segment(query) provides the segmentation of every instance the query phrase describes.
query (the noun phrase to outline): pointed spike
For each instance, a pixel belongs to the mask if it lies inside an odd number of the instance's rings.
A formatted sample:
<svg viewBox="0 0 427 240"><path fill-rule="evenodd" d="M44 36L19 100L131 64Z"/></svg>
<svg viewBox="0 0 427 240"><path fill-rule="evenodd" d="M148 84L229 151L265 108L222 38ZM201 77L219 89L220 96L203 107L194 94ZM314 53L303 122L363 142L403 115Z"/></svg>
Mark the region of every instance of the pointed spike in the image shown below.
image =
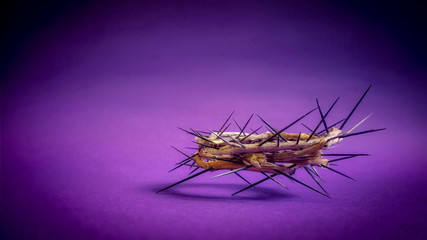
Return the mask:
<svg viewBox="0 0 427 240"><path fill-rule="evenodd" d="M264 124L266 124L268 129L273 133L277 133L278 130L265 121L262 117L257 114L256 114ZM284 137L279 134L279 136L283 141L287 142L287 141Z"/></svg>
<svg viewBox="0 0 427 240"><path fill-rule="evenodd" d="M330 130L333 126L334 127L345 120L346 119L343 119L339 121L330 126L329 127ZM318 132L317 134L320 135L324 132L326 132L326 131L324 128L323 130Z"/></svg>
<svg viewBox="0 0 427 240"><path fill-rule="evenodd" d="M328 162L332 163L330 162L335 162L347 159L353 158L359 156L371 156L367 154L365 155L354 155L340 158L331 160Z"/></svg>
<svg viewBox="0 0 427 240"><path fill-rule="evenodd" d="M244 148L246 148L242 143L232 136L230 136L231 139L239 145Z"/></svg>
<svg viewBox="0 0 427 240"><path fill-rule="evenodd" d="M234 193L231 195L233 196L248 189L253 187L265 181L270 179L270 177L273 177L277 175L278 174L274 174L261 180L253 184Z"/></svg>
<svg viewBox="0 0 427 240"><path fill-rule="evenodd" d="M219 134L220 136L228 129L231 124L230 122L227 126L228 127L225 127L223 131Z"/></svg>
<svg viewBox="0 0 427 240"><path fill-rule="evenodd" d="M342 130L345 125L352 115L356 109L362 101L372 86L372 83L364 93L355 106L351 111L350 113L345 120L339 129Z"/></svg>
<svg viewBox="0 0 427 240"><path fill-rule="evenodd" d="M221 131L226 124L234 113L236 111L233 110L232 112L221 127L218 131L218 132L222 132Z"/></svg>
<svg viewBox="0 0 427 240"><path fill-rule="evenodd" d="M275 169L274 171L275 171L288 178L308 188L320 194L329 198L330 198L330 196L321 192L310 186L302 182L291 176L280 171Z"/></svg>
<svg viewBox="0 0 427 240"><path fill-rule="evenodd" d="M327 125L325 119L325 117L322 112L318 99L316 97L316 101L319 112L321 117L321 121L322 121L327 133L329 133Z"/></svg>
<svg viewBox="0 0 427 240"><path fill-rule="evenodd" d="M368 154L343 154L339 153L341 154L321 154L321 156L371 156Z"/></svg>
<svg viewBox="0 0 427 240"><path fill-rule="evenodd" d="M301 133L300 131L297 139L296 144L297 145L298 145L300 140L301 134Z"/></svg>
<svg viewBox="0 0 427 240"><path fill-rule="evenodd" d="M281 183L276 180L272 177L263 172L260 172L267 177L268 177L273 181L281 186L286 189L289 189Z"/></svg>
<svg viewBox="0 0 427 240"><path fill-rule="evenodd" d="M244 170L249 168L253 166L251 165L247 165L249 166L246 166L236 169L230 171L217 175L216 175L210 178L215 178L223 176L236 172Z"/></svg>
<svg viewBox="0 0 427 240"><path fill-rule="evenodd" d="M375 129L359 132L354 133L345 135L341 135L333 138L331 138L327 141L329 141L336 138L344 138L348 137L353 136L364 134L374 132L386 130L386 128L383 128L379 129Z"/></svg>
<svg viewBox="0 0 427 240"><path fill-rule="evenodd" d="M315 108L313 109L296 120L287 126L277 132L270 137L259 144L258 146L261 146L272 139L273 138L278 135L280 135L280 133L284 131L308 115L312 112L318 108Z"/></svg>
<svg viewBox="0 0 427 240"><path fill-rule="evenodd" d="M232 119L237 126L240 131L242 131L242 129L235 119L233 117Z"/></svg>
<svg viewBox="0 0 427 240"><path fill-rule="evenodd" d="M240 136L243 132L244 130L247 126L252 118L254 114L253 112L252 114L245 124L241 131L240 132L237 138L240 137Z"/></svg>
<svg viewBox="0 0 427 240"><path fill-rule="evenodd" d="M195 177L207 172L211 170L213 168L209 168L190 176L171 185L160 190L155 193L157 193L161 192L172 187L189 180Z"/></svg>
<svg viewBox="0 0 427 240"><path fill-rule="evenodd" d="M313 172L322 182L327 182L322 178L321 177L317 170L316 169L313 165L310 165L311 168Z"/></svg>
<svg viewBox="0 0 427 240"><path fill-rule="evenodd" d="M201 146L202 146L215 149L220 149L217 147L215 147L208 145L196 142L197 141L192 141L195 143Z"/></svg>
<svg viewBox="0 0 427 240"><path fill-rule="evenodd" d="M198 137L206 141L213 143L212 141L204 137L197 131L191 128L189 129L192 130L196 135L196 137Z"/></svg>
<svg viewBox="0 0 427 240"><path fill-rule="evenodd" d="M237 172L234 172L234 174L235 174L240 178L250 185L251 185L251 183Z"/></svg>
<svg viewBox="0 0 427 240"><path fill-rule="evenodd" d="M309 129L309 132L313 133L314 131L303 123L301 123L308 131ZM315 132L314 135L318 136Z"/></svg>
<svg viewBox="0 0 427 240"><path fill-rule="evenodd" d="M195 169L191 171L188 175L190 175L194 172L200 168L201 167L196 167Z"/></svg>
<svg viewBox="0 0 427 240"><path fill-rule="evenodd" d="M331 106L326 113L322 118L321 120L316 127L311 133L309 137L307 138L306 142L308 142L312 137L320 126L324 120L328 115L335 105L340 98L338 97ZM329 133L328 129L323 130L326 131Z"/></svg>
<svg viewBox="0 0 427 240"><path fill-rule="evenodd" d="M329 167L325 166L326 165L321 164L321 166L334 172L343 176L352 180L356 181L355 179L338 171Z"/></svg>
<svg viewBox="0 0 427 240"><path fill-rule="evenodd" d="M208 130L212 132L210 133L212 133L216 136L226 144L233 147L237 147L234 145L233 145L223 138L216 133L211 130Z"/></svg>
<svg viewBox="0 0 427 240"><path fill-rule="evenodd" d="M366 117L358 123L348 131L344 134L349 134L351 132L355 129L366 120L372 115L372 113Z"/></svg>
<svg viewBox="0 0 427 240"><path fill-rule="evenodd" d="M190 156L181 151L175 147L171 145L171 147L175 149L175 150L188 157L188 158L192 158Z"/></svg>
<svg viewBox="0 0 427 240"><path fill-rule="evenodd" d="M254 133L256 133L256 131L258 131L261 127L262 129L262 126L260 127L255 130L252 130L254 131L249 134L245 136L247 137L244 137L244 138L240 140L242 142Z"/></svg>
<svg viewBox="0 0 427 240"><path fill-rule="evenodd" d="M195 135L197 134L191 133L191 132L179 127L176 127L179 129L189 134L194 136L198 137L200 136Z"/></svg>
<svg viewBox="0 0 427 240"><path fill-rule="evenodd" d="M187 163L191 161L190 159L189 159L181 163L176 164L179 166L177 166L167 172L171 172L183 166Z"/></svg>
<svg viewBox="0 0 427 240"><path fill-rule="evenodd" d="M314 177L310 171L309 171L307 167L304 167L304 168L308 174L317 184L324 192L325 194L329 194L327 192L322 186Z"/></svg>

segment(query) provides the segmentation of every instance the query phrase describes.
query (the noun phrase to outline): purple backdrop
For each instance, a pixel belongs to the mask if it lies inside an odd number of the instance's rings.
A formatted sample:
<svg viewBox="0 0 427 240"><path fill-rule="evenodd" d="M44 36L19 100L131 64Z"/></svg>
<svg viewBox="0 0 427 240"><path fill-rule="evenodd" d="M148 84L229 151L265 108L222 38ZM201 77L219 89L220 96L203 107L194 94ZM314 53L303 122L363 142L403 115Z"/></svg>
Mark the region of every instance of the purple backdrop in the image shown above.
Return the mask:
<svg viewBox="0 0 427 240"><path fill-rule="evenodd" d="M110 4L94 2L63 14L29 37L8 69L2 95L2 232L7 238L58 239L150 239L183 238L191 239L260 238L313 239L320 238L357 239L426 238L426 161L423 151L426 136L425 68L412 62L405 53L403 44L391 34L352 11L332 4L279 4L255 2L236 2L206 3L202 1L184 4L170 2L159 4ZM184 157L169 147L173 145L190 154L193 138L175 128L218 129L232 109L236 110L235 119L243 125L251 113L258 113L278 128L284 126L315 106L315 97L326 108L340 95L340 100L328 119L330 123L344 117L371 82L373 87L348 124L347 129L369 114L374 113L358 130L386 127L387 131L346 139L328 153L368 153L373 155L341 162L335 168L357 179L355 183L323 168L319 170L326 180L325 186L332 199L324 197L284 178L276 178L288 186L288 191L269 181L232 198L230 194L246 186L237 176L209 179L215 173L208 173L160 194L156 191L187 176L189 169L167 172ZM316 113L302 121L312 127L320 119ZM294 175L310 185L316 186L302 171ZM258 173L241 173L251 181L261 179ZM298 124L291 128L290 132L306 131ZM254 119L251 128L261 126L259 119Z"/></svg>

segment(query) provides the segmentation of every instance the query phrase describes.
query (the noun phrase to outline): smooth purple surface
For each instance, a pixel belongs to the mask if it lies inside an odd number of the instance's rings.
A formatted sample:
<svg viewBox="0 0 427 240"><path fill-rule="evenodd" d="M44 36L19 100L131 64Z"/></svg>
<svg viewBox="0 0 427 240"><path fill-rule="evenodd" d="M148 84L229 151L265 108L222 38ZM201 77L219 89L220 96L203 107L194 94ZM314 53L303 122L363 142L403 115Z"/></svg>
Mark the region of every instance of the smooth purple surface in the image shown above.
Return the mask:
<svg viewBox="0 0 427 240"><path fill-rule="evenodd" d="M151 4L126 3L122 5L94 3L65 15L29 39L9 71L2 95L2 224L4 236L11 239L164 239L168 238L205 239L333 239L422 239L427 237L426 211L427 187L425 148L426 130L425 70L412 65L402 52L399 42L349 11L330 5L237 3ZM284 126L315 106L317 96L325 109L337 96L341 97L328 122L339 120L346 116L363 92L372 83L373 87L346 127L348 129L370 113L375 113L358 130L387 127L387 131L346 139L329 153L369 153L373 156L344 161L334 168L356 178L354 182L326 170L319 170L328 183L324 185L333 198L329 199L282 178L276 178L288 186L288 191L272 182L266 182L233 198L229 195L247 185L234 175L210 180L215 173L208 173L160 194L156 191L187 176L187 168L167 173L183 156L171 149L170 144L180 148L192 146L192 137L175 128L217 129L232 110L236 110L235 118L242 125L252 113L258 113L278 128ZM316 112L303 121L312 126L320 119ZM303 172L297 172L295 176L310 185L316 186ZM256 173L241 173L253 181L263 178ZM305 131L301 125L295 125L289 132ZM254 119L251 128L260 126L260 120Z"/></svg>

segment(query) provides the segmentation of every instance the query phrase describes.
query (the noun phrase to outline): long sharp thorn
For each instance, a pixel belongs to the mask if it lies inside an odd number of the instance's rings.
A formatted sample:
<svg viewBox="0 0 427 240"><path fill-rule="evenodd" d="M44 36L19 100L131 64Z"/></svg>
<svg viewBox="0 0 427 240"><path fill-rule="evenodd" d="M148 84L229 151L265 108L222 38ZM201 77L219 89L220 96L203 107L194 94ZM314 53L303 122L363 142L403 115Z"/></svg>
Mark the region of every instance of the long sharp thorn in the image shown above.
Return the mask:
<svg viewBox="0 0 427 240"><path fill-rule="evenodd" d="M329 198L330 198L330 196L321 192L310 186L298 180L291 176L280 171L275 169L274 171L275 171L288 178L308 188L320 194Z"/></svg>
<svg viewBox="0 0 427 240"><path fill-rule="evenodd" d="M297 139L296 144L297 145L298 145L300 140L301 134L301 133L300 131Z"/></svg>
<svg viewBox="0 0 427 240"><path fill-rule="evenodd" d="M220 136L216 133L211 130L208 130L212 132L210 133L212 133L220 139L226 144L233 147L237 147L236 146L231 144L226 140Z"/></svg>
<svg viewBox="0 0 427 240"><path fill-rule="evenodd" d="M183 166L187 164L186 163L190 162L192 160L189 159L183 162L178 164L179 165L170 170L167 172L171 172L177 169L178 168Z"/></svg>
<svg viewBox="0 0 427 240"><path fill-rule="evenodd" d="M235 138L231 136L230 137L231 139L239 145L244 148L246 148L242 143Z"/></svg>
<svg viewBox="0 0 427 240"><path fill-rule="evenodd" d="M201 146L202 146L215 149L219 149L219 148L204 144L196 142L197 141L192 141L195 143Z"/></svg>
<svg viewBox="0 0 427 240"><path fill-rule="evenodd" d="M274 134L270 137L259 144L258 146L261 146L272 139L273 138L278 135L280 135L280 133L284 131L308 115L312 112L318 108L315 108L313 109L296 120L287 126L283 128Z"/></svg>
<svg viewBox="0 0 427 240"><path fill-rule="evenodd" d="M341 129L342 130L345 125L352 115L356 109L362 101L365 96L372 86L372 83L364 93L355 106L345 120L339 129Z"/></svg>
<svg viewBox="0 0 427 240"><path fill-rule="evenodd" d="M240 132L238 136L239 138L240 136L243 132L244 130L247 126L252 118L254 114L252 114L245 124L241 131Z"/></svg>
<svg viewBox="0 0 427 240"><path fill-rule="evenodd" d="M235 174L240 178L250 185L251 185L251 183L238 173L236 172L233 173Z"/></svg>
<svg viewBox="0 0 427 240"><path fill-rule="evenodd" d="M213 168L209 168L190 176L171 185L160 190L155 193L158 193L165 190L177 185L193 178L207 172L211 170Z"/></svg>
<svg viewBox="0 0 427 240"><path fill-rule="evenodd" d="M333 127L334 127L345 120L346 119L343 119L337 122L332 125L329 126L329 130L330 129ZM327 132L326 131L324 128L323 130L318 132L317 134L319 135L323 133L323 132Z"/></svg>
<svg viewBox="0 0 427 240"><path fill-rule="evenodd" d="M260 172L267 177L268 177L273 181L281 186L286 189L289 189L281 183L276 180L272 177L268 175L263 172Z"/></svg>
<svg viewBox="0 0 427 240"><path fill-rule="evenodd" d="M232 118L234 122L237 126L242 133L242 128L240 126L234 118Z"/></svg>
<svg viewBox="0 0 427 240"><path fill-rule="evenodd" d="M324 182L326 181L322 178L321 177L317 170L315 169L313 165L310 165L311 168L314 174L323 182Z"/></svg>
<svg viewBox="0 0 427 240"><path fill-rule="evenodd" d="M234 113L236 111L233 110L232 112L221 127L218 131L218 132L222 132L221 131L226 124Z"/></svg>
<svg viewBox="0 0 427 240"><path fill-rule="evenodd" d="M328 110L324 116L323 115L321 120L315 128L311 133L309 137L307 138L306 142L308 142L310 140L322 123L328 115L335 105L340 98L338 97L331 106ZM323 131L327 131L329 133L328 129L327 128ZM325 125L326 127L326 124Z"/></svg>
<svg viewBox="0 0 427 240"><path fill-rule="evenodd" d="M231 195L233 196L248 189L253 187L265 181L270 179L270 178L275 176L278 174L274 174L272 175L267 177L253 184L252 184L249 186L234 193Z"/></svg>
<svg viewBox="0 0 427 240"><path fill-rule="evenodd" d="M242 139L240 141L242 142L254 133L256 133L261 127L262 129L262 126L254 130L252 131L254 132L252 132Z"/></svg>
<svg viewBox="0 0 427 240"><path fill-rule="evenodd" d="M347 159L353 158L359 156L370 156L367 154L365 155L354 155L340 158L331 160L328 162L335 162Z"/></svg>
<svg viewBox="0 0 427 240"><path fill-rule="evenodd" d="M325 166L326 165L321 164L321 166L334 172L343 176L352 180L356 181L355 179L338 171L329 167Z"/></svg>
<svg viewBox="0 0 427 240"><path fill-rule="evenodd" d="M303 123L301 123L306 129L313 133L314 131ZM314 135L318 136L315 132Z"/></svg>
<svg viewBox="0 0 427 240"><path fill-rule="evenodd" d="M278 130L265 121L262 117L257 114L256 114L260 119L263 123L267 125L271 132L277 133ZM279 137L286 142L288 141L284 138L284 137L279 134Z"/></svg>
<svg viewBox="0 0 427 240"><path fill-rule="evenodd" d="M191 157L178 149L173 146L170 146L173 148L177 151L186 156L189 158L191 158Z"/></svg>
<svg viewBox="0 0 427 240"><path fill-rule="evenodd" d="M230 122L219 135L221 136L228 128L231 124Z"/></svg>
<svg viewBox="0 0 427 240"><path fill-rule="evenodd" d="M191 132L179 127L176 127L179 129L189 134L194 136L199 137L199 136L193 133L191 133Z"/></svg>
<svg viewBox="0 0 427 240"><path fill-rule="evenodd" d="M344 138L348 137L353 136L364 134L374 132L385 130L386 130L386 128L382 128L380 129L375 129L359 132L354 133L345 135L341 135L333 138L331 138L327 141L329 141L336 138Z"/></svg>
<svg viewBox="0 0 427 240"><path fill-rule="evenodd" d="M261 127L262 129L262 126L260 127L256 130L255 130L251 128L250 130L255 132L256 134L260 134L256 131L259 130Z"/></svg>
<svg viewBox="0 0 427 240"><path fill-rule="evenodd" d="M317 184L325 193L325 194L329 194L327 192L322 186L314 177L310 171L309 171L307 167L304 167L304 168L308 174Z"/></svg>
<svg viewBox="0 0 427 240"><path fill-rule="evenodd" d="M320 154L323 156L371 156L368 154Z"/></svg>
<svg viewBox="0 0 427 240"><path fill-rule="evenodd" d="M198 137L206 141L213 143L212 141L208 139L203 136L197 131L191 128L189 129L192 130L196 135L196 137Z"/></svg>
<svg viewBox="0 0 427 240"><path fill-rule="evenodd" d="M348 131L344 134L349 134L351 132L355 129L366 120L373 114L371 114L369 115L362 120L353 127Z"/></svg>
<svg viewBox="0 0 427 240"><path fill-rule="evenodd" d="M318 99L316 97L316 101L319 112L321 117L321 121L322 121L327 133L329 133L327 125L325 119L325 117L322 112Z"/></svg>
<svg viewBox="0 0 427 240"><path fill-rule="evenodd" d="M190 175L194 172L200 168L201 167L198 167L196 168L189 173L188 175Z"/></svg>
<svg viewBox="0 0 427 240"><path fill-rule="evenodd" d="M253 166L251 165L247 165L249 166L246 166L236 169L230 171L217 175L216 175L210 178L214 178L223 176L236 172L244 170L249 168Z"/></svg>

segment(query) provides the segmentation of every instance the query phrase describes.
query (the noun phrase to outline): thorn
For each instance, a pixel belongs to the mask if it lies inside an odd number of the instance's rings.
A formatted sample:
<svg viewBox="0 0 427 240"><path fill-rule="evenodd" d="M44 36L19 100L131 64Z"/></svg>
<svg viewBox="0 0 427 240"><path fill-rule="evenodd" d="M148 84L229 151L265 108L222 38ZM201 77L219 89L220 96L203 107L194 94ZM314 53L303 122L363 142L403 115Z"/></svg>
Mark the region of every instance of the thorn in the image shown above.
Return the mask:
<svg viewBox="0 0 427 240"><path fill-rule="evenodd" d="M196 142L197 141L192 141L195 143L201 146L202 146L215 149L220 149L217 147L215 147L208 145Z"/></svg>
<svg viewBox="0 0 427 240"><path fill-rule="evenodd" d="M372 86L372 83L364 93L355 106L345 120L339 129L341 129L342 130L345 125L352 115L356 109L362 101L365 96Z"/></svg>
<svg viewBox="0 0 427 240"><path fill-rule="evenodd" d="M328 115L335 105L340 98L338 97L331 106L318 124L314 130L310 135L306 141L307 143L310 140L320 126L321 124ZM328 131L328 129L325 129L325 131Z"/></svg>
<svg viewBox="0 0 427 240"><path fill-rule="evenodd" d="M335 162L347 159L353 158L359 156L371 156L367 154L365 155L354 155L340 158L331 160L328 162L332 163L330 162Z"/></svg>
<svg viewBox="0 0 427 240"><path fill-rule="evenodd" d="M343 176L352 180L356 181L355 179L344 174L336 170L326 166L322 164L321 165L321 166L334 172Z"/></svg>
<svg viewBox="0 0 427 240"><path fill-rule="evenodd" d="M259 144L258 146L261 146L273 138L278 135L280 135L280 133L284 131L293 125L297 122L305 117L318 108L314 108L314 109L305 114L287 126L277 132L270 137Z"/></svg>
<svg viewBox="0 0 427 240"><path fill-rule="evenodd" d="M329 127L330 130L333 126L334 127L345 120L346 119L343 119L339 121L330 126ZM323 129L323 130L317 133L319 135L323 133L324 132L326 132L326 129Z"/></svg>
<svg viewBox="0 0 427 240"><path fill-rule="evenodd" d="M344 134L349 134L351 132L355 129L366 120L373 114L371 114L369 115L362 120L358 123L352 128L348 131Z"/></svg>
<svg viewBox="0 0 427 240"><path fill-rule="evenodd" d="M239 145L244 148L247 148L242 144L237 140L237 139L232 136L230 136L231 139Z"/></svg>
<svg viewBox="0 0 427 240"><path fill-rule="evenodd" d="M261 127L262 129L262 126L260 127L255 130L252 130L254 131L249 134L245 136L247 137L244 137L244 138L240 140L242 142L254 133L256 133L256 131L258 131Z"/></svg>
<svg viewBox="0 0 427 240"><path fill-rule="evenodd" d="M273 181L281 186L286 189L288 189L288 188L276 180L272 177L268 175L263 172L260 172L267 177L268 177ZM275 175L277 175L276 173Z"/></svg>
<svg viewBox="0 0 427 240"><path fill-rule="evenodd" d="M235 174L239 177L250 185L251 185L251 183L238 173L236 172L233 173Z"/></svg>
<svg viewBox="0 0 427 240"><path fill-rule="evenodd" d="M275 176L278 174L274 174L272 175L267 177L253 184L252 184L249 186L234 193L231 195L233 196L248 189L253 187L265 181L270 179L270 178Z"/></svg>
<svg viewBox="0 0 427 240"><path fill-rule="evenodd" d="M370 156L370 154L320 154L323 156Z"/></svg>
<svg viewBox="0 0 427 240"><path fill-rule="evenodd" d="M304 168L308 174L317 184L325 193L325 194L329 194L327 192L322 186L314 177L310 171L309 171L307 167L304 167Z"/></svg>
<svg viewBox="0 0 427 240"><path fill-rule="evenodd" d="M207 172L211 170L213 168L209 168L190 176L171 185L156 192L157 193L158 193L165 190L177 185L193 178Z"/></svg>
<svg viewBox="0 0 427 240"><path fill-rule="evenodd" d="M234 118L232 118L235 123L241 132L242 132L242 128L240 126Z"/></svg>
<svg viewBox="0 0 427 240"><path fill-rule="evenodd" d="M327 182L322 178L321 178L320 174L318 172L314 167L315 166L311 165L310 166L313 172L322 182Z"/></svg>
<svg viewBox="0 0 427 240"><path fill-rule="evenodd" d="M298 183L299 183L304 186L320 194L329 198L330 198L330 196L321 192L306 184L298 180L293 177L278 170L275 169L273 170L288 178Z"/></svg>
<svg viewBox="0 0 427 240"><path fill-rule="evenodd" d="M216 133L211 130L208 130L212 132L210 133L212 133L220 139L226 144L233 147L237 147L236 146L231 144L223 138Z"/></svg>
<svg viewBox="0 0 427 240"><path fill-rule="evenodd" d="M224 129L219 135L221 136L228 128L231 124L230 122L225 129L224 127Z"/></svg>
<svg viewBox="0 0 427 240"><path fill-rule="evenodd" d="M251 165L247 165L249 166L246 166L236 169L220 174L212 177L210 178L214 178L223 176L236 172L247 169L253 166Z"/></svg>
<svg viewBox="0 0 427 240"><path fill-rule="evenodd" d="M191 171L188 175L190 175L198 169L201 167L196 167L195 169Z"/></svg>
<svg viewBox="0 0 427 240"><path fill-rule="evenodd" d="M197 131L191 128L189 129L192 130L196 135L196 137L198 137L206 141L213 143L212 141L204 137Z"/></svg>
<svg viewBox="0 0 427 240"><path fill-rule="evenodd" d="M300 140L301 134L301 133L300 131L297 139L296 145L298 145Z"/></svg>
<svg viewBox="0 0 427 240"><path fill-rule="evenodd" d="M308 132L314 132L314 131L303 123L300 123L308 130L310 131ZM318 136L315 132L314 135Z"/></svg>
<svg viewBox="0 0 427 240"><path fill-rule="evenodd" d="M236 111L233 110L232 112L224 123L218 131L219 132L221 132L222 129L226 124L234 113Z"/></svg>
<svg viewBox="0 0 427 240"><path fill-rule="evenodd" d="M240 137L241 133L242 134L244 130L245 129L252 118L254 114L252 114L249 119L248 119L246 123L239 134L237 138Z"/></svg>
<svg viewBox="0 0 427 240"><path fill-rule="evenodd" d="M171 147L175 149L177 151L191 159L193 157L191 157L178 149L171 145Z"/></svg>
<svg viewBox="0 0 427 240"><path fill-rule="evenodd" d="M318 99L316 97L316 101L317 105L321 118L321 120L323 123L327 133L329 134L328 128L325 120L325 117L322 112Z"/></svg>
<svg viewBox="0 0 427 240"><path fill-rule="evenodd" d="M329 141L333 139L340 138L344 138L352 136L364 134L374 132L385 130L386 130L386 128L382 128L380 129L375 129L359 132L354 133L345 135L341 135L333 138L331 138L327 141Z"/></svg>
<svg viewBox="0 0 427 240"><path fill-rule="evenodd" d="M179 168L180 167L185 166L183 165L187 165L185 164L189 162L192 160L188 159L184 161L184 162L176 164L179 165L170 170L167 172L171 172Z"/></svg>
<svg viewBox="0 0 427 240"><path fill-rule="evenodd" d="M277 133L278 130L265 121L262 117L257 114L256 114L260 119L263 123L267 125L271 132ZM279 135L281 139L285 141L286 142L288 141L283 137L284 136Z"/></svg>

